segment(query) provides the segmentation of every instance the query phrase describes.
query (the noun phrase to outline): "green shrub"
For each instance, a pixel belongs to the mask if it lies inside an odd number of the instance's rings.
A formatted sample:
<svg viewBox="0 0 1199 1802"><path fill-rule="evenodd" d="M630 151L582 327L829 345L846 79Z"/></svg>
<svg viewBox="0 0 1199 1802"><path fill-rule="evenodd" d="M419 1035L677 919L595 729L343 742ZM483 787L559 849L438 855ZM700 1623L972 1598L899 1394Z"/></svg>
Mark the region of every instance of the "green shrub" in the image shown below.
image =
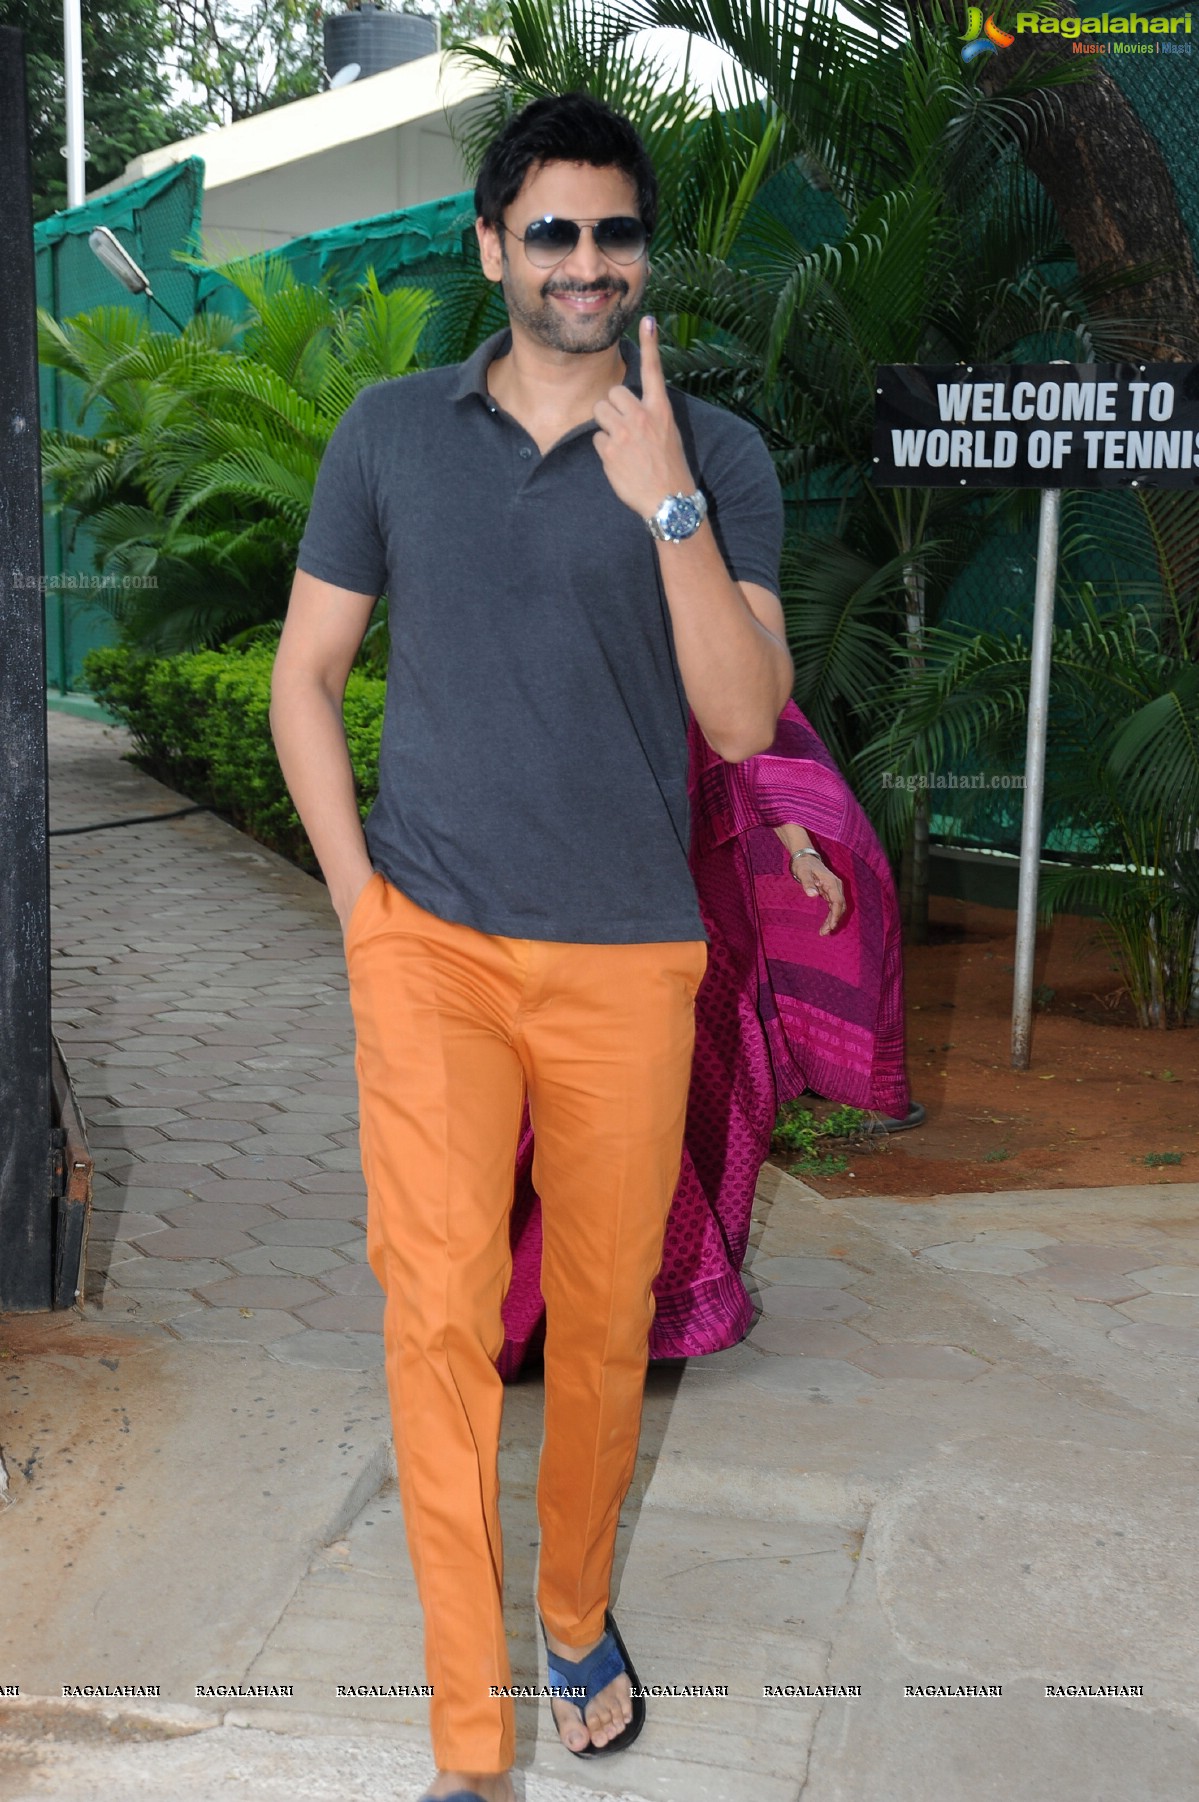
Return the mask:
<svg viewBox="0 0 1199 1802"><path fill-rule="evenodd" d="M262 843L312 870L315 858L286 789L271 737L268 718L274 643L258 641L244 647L158 658L114 646L91 651L84 660L84 677L98 700L128 726L134 737L136 760L171 787L213 806ZM345 704L346 733L363 817L376 798L385 681L354 670L348 680Z"/></svg>

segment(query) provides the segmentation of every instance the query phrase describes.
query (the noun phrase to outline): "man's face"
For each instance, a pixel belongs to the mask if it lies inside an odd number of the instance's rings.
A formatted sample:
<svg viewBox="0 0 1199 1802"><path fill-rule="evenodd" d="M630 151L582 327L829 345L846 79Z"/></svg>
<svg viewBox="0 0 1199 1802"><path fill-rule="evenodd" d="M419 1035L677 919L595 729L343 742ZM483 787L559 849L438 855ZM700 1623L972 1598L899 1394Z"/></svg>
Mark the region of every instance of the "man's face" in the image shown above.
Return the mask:
<svg viewBox="0 0 1199 1802"><path fill-rule="evenodd" d="M485 275L500 282L512 325L545 347L577 355L607 350L617 342L639 311L649 269L645 253L632 264L612 262L596 248L591 230L584 229L575 248L557 265L547 269L532 264L520 239L530 223L547 215L581 221L617 216L639 217L635 184L618 168L553 161L530 170L517 197L505 211L503 233L479 222L477 229Z"/></svg>

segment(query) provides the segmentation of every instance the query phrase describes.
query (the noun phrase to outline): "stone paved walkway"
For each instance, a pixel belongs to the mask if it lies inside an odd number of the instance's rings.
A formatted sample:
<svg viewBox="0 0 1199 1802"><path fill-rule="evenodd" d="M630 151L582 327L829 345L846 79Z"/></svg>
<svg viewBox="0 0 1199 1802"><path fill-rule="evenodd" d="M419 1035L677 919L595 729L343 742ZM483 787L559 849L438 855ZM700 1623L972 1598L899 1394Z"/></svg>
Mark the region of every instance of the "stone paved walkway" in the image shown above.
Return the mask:
<svg viewBox="0 0 1199 1802"><path fill-rule="evenodd" d="M183 1339L270 1344L274 1356L296 1364L365 1368L381 1360L382 1295L364 1259L364 1192L357 1147L352 1037L339 935L322 886L203 812L186 818L56 838L53 843L54 1024L83 1110L96 1163L88 1294L112 1318L153 1325ZM51 714L53 828L178 809L181 798L118 760L123 734Z"/></svg>
<svg viewBox="0 0 1199 1802"><path fill-rule="evenodd" d="M611 1786L654 1802L1094 1802L1107 1794L1171 1802L1190 1791L1199 1754L1198 1640L1188 1599L1199 1582L1195 1413L1199 1352L1199 1185L1178 1183L1094 1190L828 1202L771 1168L763 1171L747 1275L762 1310L747 1340L724 1354L651 1371L640 1455L618 1542L621 1623L647 1682L728 1684L727 1698L655 1697L647 1733L616 1769L569 1760L534 1703L518 1709L518 1754L527 1802L560 1802ZM0 1718L0 1793L19 1802L174 1795L182 1802L418 1794L427 1751L421 1711L335 1688L420 1677L417 1613L394 1504L379 1331L381 1302L365 1262L348 1009L338 933L322 887L207 815L54 839L54 1017L98 1157L87 1309L6 1341L0 1436L11 1480L0 1550L7 1630L0 1671L32 1700L24 1735ZM82 1677L160 1683L162 1706L196 1741L52 1755L37 1700ZM59 827L178 807L180 798L119 762L120 735L52 716L53 823ZM534 1680L540 1655L531 1598L540 1385L531 1380L508 1394L503 1448L510 1624L517 1677ZM199 1680L293 1685L287 1700L195 1703ZM953 1685L999 1685L994 1702L938 1700ZM5 1788L10 1742L31 1780ZM389 1747L380 1765L362 1752L372 1734ZM1069 1700L1047 1698L1050 1681L1074 1686Z"/></svg>

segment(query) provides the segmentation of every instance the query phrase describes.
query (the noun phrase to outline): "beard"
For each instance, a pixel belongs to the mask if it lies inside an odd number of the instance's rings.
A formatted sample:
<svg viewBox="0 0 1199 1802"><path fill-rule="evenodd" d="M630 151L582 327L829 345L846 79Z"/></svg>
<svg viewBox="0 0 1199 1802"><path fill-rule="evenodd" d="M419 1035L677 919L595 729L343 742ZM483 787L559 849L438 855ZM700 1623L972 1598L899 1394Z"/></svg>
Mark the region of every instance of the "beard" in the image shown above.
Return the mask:
<svg viewBox="0 0 1199 1802"><path fill-rule="evenodd" d="M505 276L501 285L510 319L520 325L529 335L548 348L572 354L589 354L609 349L618 342L640 309L641 294L630 300L628 283L618 279L584 283L547 279L535 297L518 293L505 257ZM595 317L570 318L556 308L551 297L556 292L592 293L605 292L614 294L614 303Z"/></svg>

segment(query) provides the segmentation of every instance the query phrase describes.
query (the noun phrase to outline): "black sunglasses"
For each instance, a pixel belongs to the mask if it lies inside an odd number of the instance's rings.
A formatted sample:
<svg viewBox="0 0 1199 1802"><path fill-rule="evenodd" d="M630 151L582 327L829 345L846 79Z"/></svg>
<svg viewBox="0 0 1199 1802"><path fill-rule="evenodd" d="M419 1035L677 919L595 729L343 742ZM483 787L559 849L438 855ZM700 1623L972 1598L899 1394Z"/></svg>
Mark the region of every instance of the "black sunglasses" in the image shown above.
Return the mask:
<svg viewBox="0 0 1199 1802"><path fill-rule="evenodd" d="M607 259L618 264L630 264L642 257L650 237L641 221L629 216L614 216L581 222L548 214L530 223L523 236L500 224L500 229L522 242L529 261L539 267L550 268L562 261L577 247L584 227L591 230L596 249Z"/></svg>

